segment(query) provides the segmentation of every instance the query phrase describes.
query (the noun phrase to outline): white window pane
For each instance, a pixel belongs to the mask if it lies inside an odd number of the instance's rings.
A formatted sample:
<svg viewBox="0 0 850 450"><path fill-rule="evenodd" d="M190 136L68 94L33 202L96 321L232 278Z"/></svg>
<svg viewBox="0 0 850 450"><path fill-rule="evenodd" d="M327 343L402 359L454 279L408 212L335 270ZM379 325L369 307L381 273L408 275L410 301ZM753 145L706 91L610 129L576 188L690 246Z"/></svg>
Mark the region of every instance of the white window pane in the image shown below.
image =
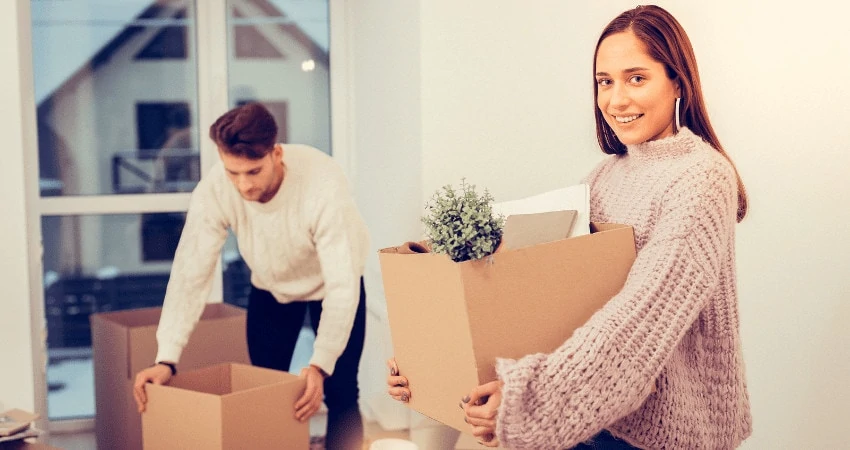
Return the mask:
<svg viewBox="0 0 850 450"><path fill-rule="evenodd" d="M195 42L195 3L190 0L157 1L145 0L32 0L33 79L36 105L39 154L39 183L42 196L121 194L148 192L184 192L192 189L200 177L198 142L200 136L197 118L197 76Z"/></svg>

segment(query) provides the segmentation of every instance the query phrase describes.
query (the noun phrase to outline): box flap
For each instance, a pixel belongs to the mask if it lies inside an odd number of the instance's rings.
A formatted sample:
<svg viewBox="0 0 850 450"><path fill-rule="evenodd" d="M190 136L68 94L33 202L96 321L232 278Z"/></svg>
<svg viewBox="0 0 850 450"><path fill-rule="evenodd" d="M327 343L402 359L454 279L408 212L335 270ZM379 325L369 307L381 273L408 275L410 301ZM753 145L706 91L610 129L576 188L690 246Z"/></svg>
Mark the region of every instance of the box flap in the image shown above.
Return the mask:
<svg viewBox="0 0 850 450"><path fill-rule="evenodd" d="M221 449L222 430L221 413L221 400L219 396L181 389L170 386L148 385L146 389L148 398L145 412L141 415L143 443L145 449L190 448L205 449Z"/></svg>
<svg viewBox="0 0 850 450"><path fill-rule="evenodd" d="M303 393L306 387L306 380L288 373L247 366L233 366L234 392L222 398L223 449L236 448L283 448L295 450L308 450L310 445L309 422L299 423L294 417L294 404Z"/></svg>
<svg viewBox="0 0 850 450"><path fill-rule="evenodd" d="M522 214L510 215L506 219L503 235L503 250L511 250L568 238L570 234L578 213L576 210L562 210L530 214Z"/></svg>
<svg viewBox="0 0 850 450"><path fill-rule="evenodd" d="M230 364L231 376L231 393L237 393L274 384L298 382L301 378L293 374L287 372L241 364Z"/></svg>
<svg viewBox="0 0 850 450"><path fill-rule="evenodd" d="M218 396L222 396L232 392L231 372L229 364L217 364L208 367L186 371L181 371L169 381L168 387Z"/></svg>
<svg viewBox="0 0 850 450"><path fill-rule="evenodd" d="M150 326L157 326L161 312L161 307L152 307L150 308L143 308L109 312L100 313L94 314L98 319L116 324L124 328L130 328Z"/></svg>

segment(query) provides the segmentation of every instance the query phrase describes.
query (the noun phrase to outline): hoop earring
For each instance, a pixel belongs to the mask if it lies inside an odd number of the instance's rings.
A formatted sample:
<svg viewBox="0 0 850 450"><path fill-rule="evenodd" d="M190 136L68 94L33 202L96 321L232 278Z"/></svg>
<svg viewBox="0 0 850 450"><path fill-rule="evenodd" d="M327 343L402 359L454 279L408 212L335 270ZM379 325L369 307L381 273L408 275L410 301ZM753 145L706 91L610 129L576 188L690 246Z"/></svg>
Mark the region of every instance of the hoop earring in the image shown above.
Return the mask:
<svg viewBox="0 0 850 450"><path fill-rule="evenodd" d="M680 108L681 98L677 96L675 103L675 118L676 132L677 132L681 129L680 116Z"/></svg>

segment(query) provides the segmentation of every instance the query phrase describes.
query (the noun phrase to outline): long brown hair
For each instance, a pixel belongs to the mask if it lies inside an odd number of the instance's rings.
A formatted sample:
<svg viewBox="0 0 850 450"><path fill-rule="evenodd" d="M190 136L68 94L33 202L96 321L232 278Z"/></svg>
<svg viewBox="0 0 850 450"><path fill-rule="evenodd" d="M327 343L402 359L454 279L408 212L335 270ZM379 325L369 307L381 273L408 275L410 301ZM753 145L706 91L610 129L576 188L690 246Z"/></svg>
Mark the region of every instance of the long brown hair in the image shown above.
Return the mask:
<svg viewBox="0 0 850 450"><path fill-rule="evenodd" d="M738 204L737 219L739 223L747 215L748 199L746 190L734 164L720 143L709 120L703 97L696 59L688 36L677 20L668 12L661 7L651 5L638 7L624 12L611 21L605 28L599 37L594 54L593 73L596 74L596 58L601 42L610 35L621 32L630 31L644 43L650 56L665 66L668 77L678 83L681 91L680 110L680 118L681 124L710 144L728 160L736 174L738 190ZM626 154L626 146L621 143L605 120L596 102L598 94L598 86L594 79L594 109L596 122L597 138L601 148L607 154Z"/></svg>

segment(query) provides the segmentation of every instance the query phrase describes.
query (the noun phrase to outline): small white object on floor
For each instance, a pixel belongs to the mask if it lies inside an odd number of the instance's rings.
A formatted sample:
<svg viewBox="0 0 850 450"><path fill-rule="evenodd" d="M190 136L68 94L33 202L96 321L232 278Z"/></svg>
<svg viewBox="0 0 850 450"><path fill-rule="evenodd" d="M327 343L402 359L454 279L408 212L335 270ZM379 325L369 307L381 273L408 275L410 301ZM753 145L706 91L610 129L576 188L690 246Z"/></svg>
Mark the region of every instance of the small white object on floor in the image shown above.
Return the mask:
<svg viewBox="0 0 850 450"><path fill-rule="evenodd" d="M371 450L419 450L419 447L413 442L408 440L397 438L386 438L382 439L378 439L371 444L369 448Z"/></svg>

